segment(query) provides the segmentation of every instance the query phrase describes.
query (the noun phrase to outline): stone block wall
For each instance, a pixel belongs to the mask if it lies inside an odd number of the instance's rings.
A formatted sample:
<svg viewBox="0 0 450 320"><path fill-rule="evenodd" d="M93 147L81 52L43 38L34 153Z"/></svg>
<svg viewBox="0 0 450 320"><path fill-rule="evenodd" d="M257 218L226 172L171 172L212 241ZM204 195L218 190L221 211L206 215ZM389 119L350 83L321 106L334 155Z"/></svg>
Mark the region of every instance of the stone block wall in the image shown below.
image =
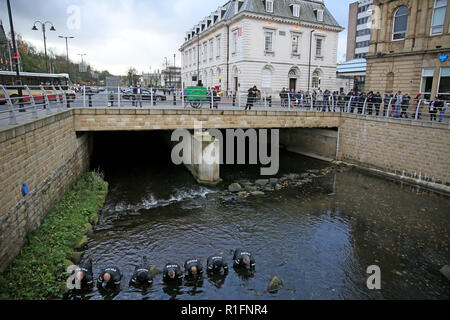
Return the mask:
<svg viewBox="0 0 450 320"><path fill-rule="evenodd" d="M448 124L431 123L424 123L411 120L390 119L390 120L368 116L347 115L343 114L341 119L338 159L355 163L362 166L381 170L385 172L394 173L400 176L404 173L410 177L416 173L417 178L421 174L422 179L427 178L434 178L438 182L445 184L450 183L450 132Z"/></svg>
<svg viewBox="0 0 450 320"><path fill-rule="evenodd" d="M0 131L0 272L3 272L6 267L20 251L27 233L37 229L53 206L70 187L80 174L88 168L89 158L89 134L84 134L78 137L74 129L72 111L70 110L52 116L8 129ZM21 187L24 182L28 184L29 194L24 197L21 192Z"/></svg>

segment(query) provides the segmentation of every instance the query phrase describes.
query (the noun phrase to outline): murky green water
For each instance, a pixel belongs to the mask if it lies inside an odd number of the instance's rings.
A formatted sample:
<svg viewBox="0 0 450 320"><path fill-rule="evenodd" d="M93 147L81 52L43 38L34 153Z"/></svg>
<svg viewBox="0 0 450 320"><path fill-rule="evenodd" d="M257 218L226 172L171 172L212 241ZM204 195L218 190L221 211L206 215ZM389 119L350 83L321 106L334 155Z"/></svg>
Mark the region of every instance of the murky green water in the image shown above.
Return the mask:
<svg viewBox="0 0 450 320"><path fill-rule="evenodd" d="M116 264L124 273L120 291L101 293L96 289L82 297L90 299L364 299L450 299L450 283L438 272L442 266L449 263L450 203L448 197L365 174L354 170L329 175L302 186L277 191L258 197L240 198L221 194L230 183L240 179L254 179L258 177L258 167L229 166L221 168L222 184L214 188L198 186L185 168L171 165L168 151L161 147L161 154L150 151L159 144L156 136L132 135L118 139L107 135L102 139L96 139L94 166L100 165L110 184L110 192L98 225L83 259L92 258L96 275L106 264ZM241 277L232 269L226 278L205 279L194 286L166 287L158 275L151 287L144 291L132 288L128 284L135 266L143 255L147 255L151 263L161 268L171 260L182 265L187 258L205 258L214 253L224 254L231 265L232 257L230 250L241 247L251 251L256 259L256 271L253 277ZM280 173L301 173L307 170L328 167L327 163L283 152ZM372 291L366 287L366 268L372 264L381 267L381 291ZM267 285L275 274L284 282L285 288L273 294L267 292Z"/></svg>

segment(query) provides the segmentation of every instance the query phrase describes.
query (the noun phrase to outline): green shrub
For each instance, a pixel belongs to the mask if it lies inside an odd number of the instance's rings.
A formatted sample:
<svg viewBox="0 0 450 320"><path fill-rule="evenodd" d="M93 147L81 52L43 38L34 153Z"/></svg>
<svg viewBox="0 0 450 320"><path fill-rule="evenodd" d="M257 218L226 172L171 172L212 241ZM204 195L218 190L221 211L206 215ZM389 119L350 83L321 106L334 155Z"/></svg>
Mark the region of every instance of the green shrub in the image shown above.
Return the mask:
<svg viewBox="0 0 450 320"><path fill-rule="evenodd" d="M27 241L17 257L0 277L0 299L29 300L36 300L50 298L61 298L66 289L65 285L67 278L64 261L68 252L73 251L72 247L83 235L84 227L93 213L97 213L103 206L107 195L108 185L103 179L102 175L96 172L89 172L82 175L74 185L72 190L66 193L44 220L40 228L36 231L27 235Z"/></svg>

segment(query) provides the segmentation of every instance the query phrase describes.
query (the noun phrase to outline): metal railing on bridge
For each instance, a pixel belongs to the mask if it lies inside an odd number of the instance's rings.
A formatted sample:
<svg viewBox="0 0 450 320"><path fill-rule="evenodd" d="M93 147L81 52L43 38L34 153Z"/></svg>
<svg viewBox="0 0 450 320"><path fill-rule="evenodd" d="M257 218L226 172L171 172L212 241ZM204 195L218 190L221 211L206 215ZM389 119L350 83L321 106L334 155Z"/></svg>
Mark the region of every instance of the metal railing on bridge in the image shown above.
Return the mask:
<svg viewBox="0 0 450 320"><path fill-rule="evenodd" d="M0 125L15 125L22 119L34 119L70 108L106 108L110 107L119 108L144 108L167 109L203 108L229 110L272 110L320 112L333 112L350 113L389 118L405 118L420 121L450 123L449 118L446 114L449 101L433 101L422 99L397 99L392 96L378 97L377 101L366 96L326 94L315 95L302 93L284 92L276 94L258 90L255 96L249 96L247 92L239 91L232 94L219 93L214 90L205 90L203 95L189 94L187 90L166 90L151 88L141 88L139 95L134 88L110 87L102 89L87 87L82 87L76 92L60 86L45 85L39 86L6 86L0 85Z"/></svg>

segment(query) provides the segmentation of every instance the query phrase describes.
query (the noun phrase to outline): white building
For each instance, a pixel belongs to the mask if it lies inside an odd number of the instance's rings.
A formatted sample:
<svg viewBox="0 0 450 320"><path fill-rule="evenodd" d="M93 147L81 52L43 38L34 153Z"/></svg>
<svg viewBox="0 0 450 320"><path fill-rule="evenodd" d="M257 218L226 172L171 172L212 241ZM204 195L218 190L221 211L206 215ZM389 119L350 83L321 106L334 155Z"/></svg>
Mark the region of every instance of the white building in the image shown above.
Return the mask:
<svg viewBox="0 0 450 320"><path fill-rule="evenodd" d="M222 90L245 91L255 85L267 93L278 93L283 87L308 90L308 73L310 73L309 88L337 90L336 75L338 40L339 32L343 30L320 0L232 0L219 8L187 32L185 42L180 49L182 56L182 78L184 86L196 85L197 74L205 87L220 86Z"/></svg>

